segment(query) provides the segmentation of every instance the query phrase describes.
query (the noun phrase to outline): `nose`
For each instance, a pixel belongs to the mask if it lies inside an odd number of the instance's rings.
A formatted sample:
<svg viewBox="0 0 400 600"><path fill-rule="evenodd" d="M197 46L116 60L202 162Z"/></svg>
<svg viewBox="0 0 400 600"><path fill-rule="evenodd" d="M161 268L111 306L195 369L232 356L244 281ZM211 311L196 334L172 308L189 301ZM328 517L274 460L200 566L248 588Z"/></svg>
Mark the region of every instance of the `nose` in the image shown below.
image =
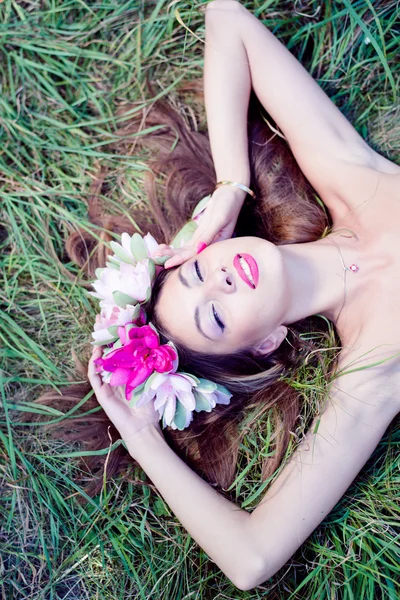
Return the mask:
<svg viewBox="0 0 400 600"><path fill-rule="evenodd" d="M220 291L227 293L231 293L235 291L235 282L233 276L226 267L218 267L214 272L212 277L210 279L212 283L213 287L217 288Z"/></svg>

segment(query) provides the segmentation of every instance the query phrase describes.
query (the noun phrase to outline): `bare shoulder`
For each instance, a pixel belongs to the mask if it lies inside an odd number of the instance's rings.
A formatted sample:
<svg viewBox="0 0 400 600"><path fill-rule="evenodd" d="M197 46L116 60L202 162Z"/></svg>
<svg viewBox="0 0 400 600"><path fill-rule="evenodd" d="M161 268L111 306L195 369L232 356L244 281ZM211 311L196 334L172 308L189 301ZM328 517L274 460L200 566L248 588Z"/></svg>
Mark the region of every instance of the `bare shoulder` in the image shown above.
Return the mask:
<svg viewBox="0 0 400 600"><path fill-rule="evenodd" d="M334 192L336 209L332 214L335 225L340 225L349 218L354 220L355 225L363 225L374 224L376 232L376 217L380 222L391 212L399 213L400 219L400 166L368 148L362 155L354 155L352 160L339 160L335 167L337 171Z"/></svg>
<svg viewBox="0 0 400 600"><path fill-rule="evenodd" d="M391 420L400 410L400 343L395 343L388 337L385 344L385 336L364 335L349 348L344 348L340 357L337 374L332 384L332 396L340 394L348 399L359 414L370 415L375 419Z"/></svg>

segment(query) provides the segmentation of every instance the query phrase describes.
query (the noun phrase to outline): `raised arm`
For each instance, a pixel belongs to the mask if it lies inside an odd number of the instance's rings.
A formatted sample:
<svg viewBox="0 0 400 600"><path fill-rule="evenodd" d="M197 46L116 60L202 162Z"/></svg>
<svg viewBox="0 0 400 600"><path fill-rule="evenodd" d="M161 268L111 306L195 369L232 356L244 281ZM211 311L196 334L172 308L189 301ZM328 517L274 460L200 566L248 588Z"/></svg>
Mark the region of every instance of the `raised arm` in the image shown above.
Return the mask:
<svg viewBox="0 0 400 600"><path fill-rule="evenodd" d="M235 0L215 0L207 4L204 76L205 101L210 142L217 180L232 180L248 185L250 176L247 133L247 116L250 91L252 87L260 101L281 129L302 171L317 191L330 210L334 221L363 203L375 193L380 180L379 172L399 174L400 168L370 148L345 117L297 60L261 22ZM231 187L222 187L214 192L204 217L191 241L185 248L173 251L164 245L160 252L173 255L166 263L167 268L180 264L194 255L199 241L209 243L232 235L245 195L242 191Z"/></svg>
<svg viewBox="0 0 400 600"><path fill-rule="evenodd" d="M246 134L248 98L251 85L262 104L274 119L285 136L296 159L303 172L334 214L353 206L351 202L359 202L364 188L366 193L376 184L376 170L392 173L400 170L397 166L372 150L345 117L297 60L261 22L235 0L216 0L207 5L206 16L205 78L205 98L209 133L217 178L247 177L248 171L247 143ZM359 193L356 201L353 194L357 189Z"/></svg>
<svg viewBox="0 0 400 600"><path fill-rule="evenodd" d="M238 588L251 589L272 576L290 557L332 509L356 476L378 443L386 428L399 409L384 400L374 388L369 387L364 374L362 382L357 378L354 391L347 387L344 393L339 382L315 432L315 423L280 475L269 489L260 505L250 514L225 499L193 472L168 446L159 430L153 408L130 409L125 400L118 399L113 388L103 383L90 362L89 377L99 402L120 432L132 457L137 460L186 529Z"/></svg>

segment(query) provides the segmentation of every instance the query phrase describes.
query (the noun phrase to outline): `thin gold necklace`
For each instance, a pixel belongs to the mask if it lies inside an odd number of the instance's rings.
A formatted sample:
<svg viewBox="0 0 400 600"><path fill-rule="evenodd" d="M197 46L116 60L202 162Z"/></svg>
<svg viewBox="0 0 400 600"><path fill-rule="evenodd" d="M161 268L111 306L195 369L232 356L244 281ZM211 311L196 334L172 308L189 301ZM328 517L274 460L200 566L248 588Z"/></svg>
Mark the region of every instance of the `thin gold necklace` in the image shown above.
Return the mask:
<svg viewBox="0 0 400 600"><path fill-rule="evenodd" d="M345 305L347 297L346 285L346 281L347 271L351 271L353 273L357 273L359 270L359 266L355 263L351 264L350 266L346 266L343 257L342 253L339 246L332 238L326 237L326 239L334 244L338 250L342 266L344 272L343 281L343 302L335 321L337 323Z"/></svg>

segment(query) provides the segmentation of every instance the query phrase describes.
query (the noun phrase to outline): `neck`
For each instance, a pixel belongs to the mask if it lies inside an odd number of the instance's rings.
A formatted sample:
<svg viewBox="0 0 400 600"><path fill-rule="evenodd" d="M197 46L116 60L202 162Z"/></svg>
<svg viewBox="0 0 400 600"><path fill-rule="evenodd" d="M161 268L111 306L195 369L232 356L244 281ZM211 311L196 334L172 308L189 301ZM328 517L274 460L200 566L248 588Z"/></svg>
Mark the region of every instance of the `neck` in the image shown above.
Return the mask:
<svg viewBox="0 0 400 600"><path fill-rule="evenodd" d="M329 240L330 236L316 242L279 246L287 279L289 297L297 300L289 306L284 317L284 324L289 324L313 314L322 314L335 323L342 308L346 293L346 303L353 296L356 282L351 278L356 276L348 270L345 274L340 254L341 251L345 266L350 266L356 255L354 245L354 238L350 240L344 237L335 236L336 245Z"/></svg>

